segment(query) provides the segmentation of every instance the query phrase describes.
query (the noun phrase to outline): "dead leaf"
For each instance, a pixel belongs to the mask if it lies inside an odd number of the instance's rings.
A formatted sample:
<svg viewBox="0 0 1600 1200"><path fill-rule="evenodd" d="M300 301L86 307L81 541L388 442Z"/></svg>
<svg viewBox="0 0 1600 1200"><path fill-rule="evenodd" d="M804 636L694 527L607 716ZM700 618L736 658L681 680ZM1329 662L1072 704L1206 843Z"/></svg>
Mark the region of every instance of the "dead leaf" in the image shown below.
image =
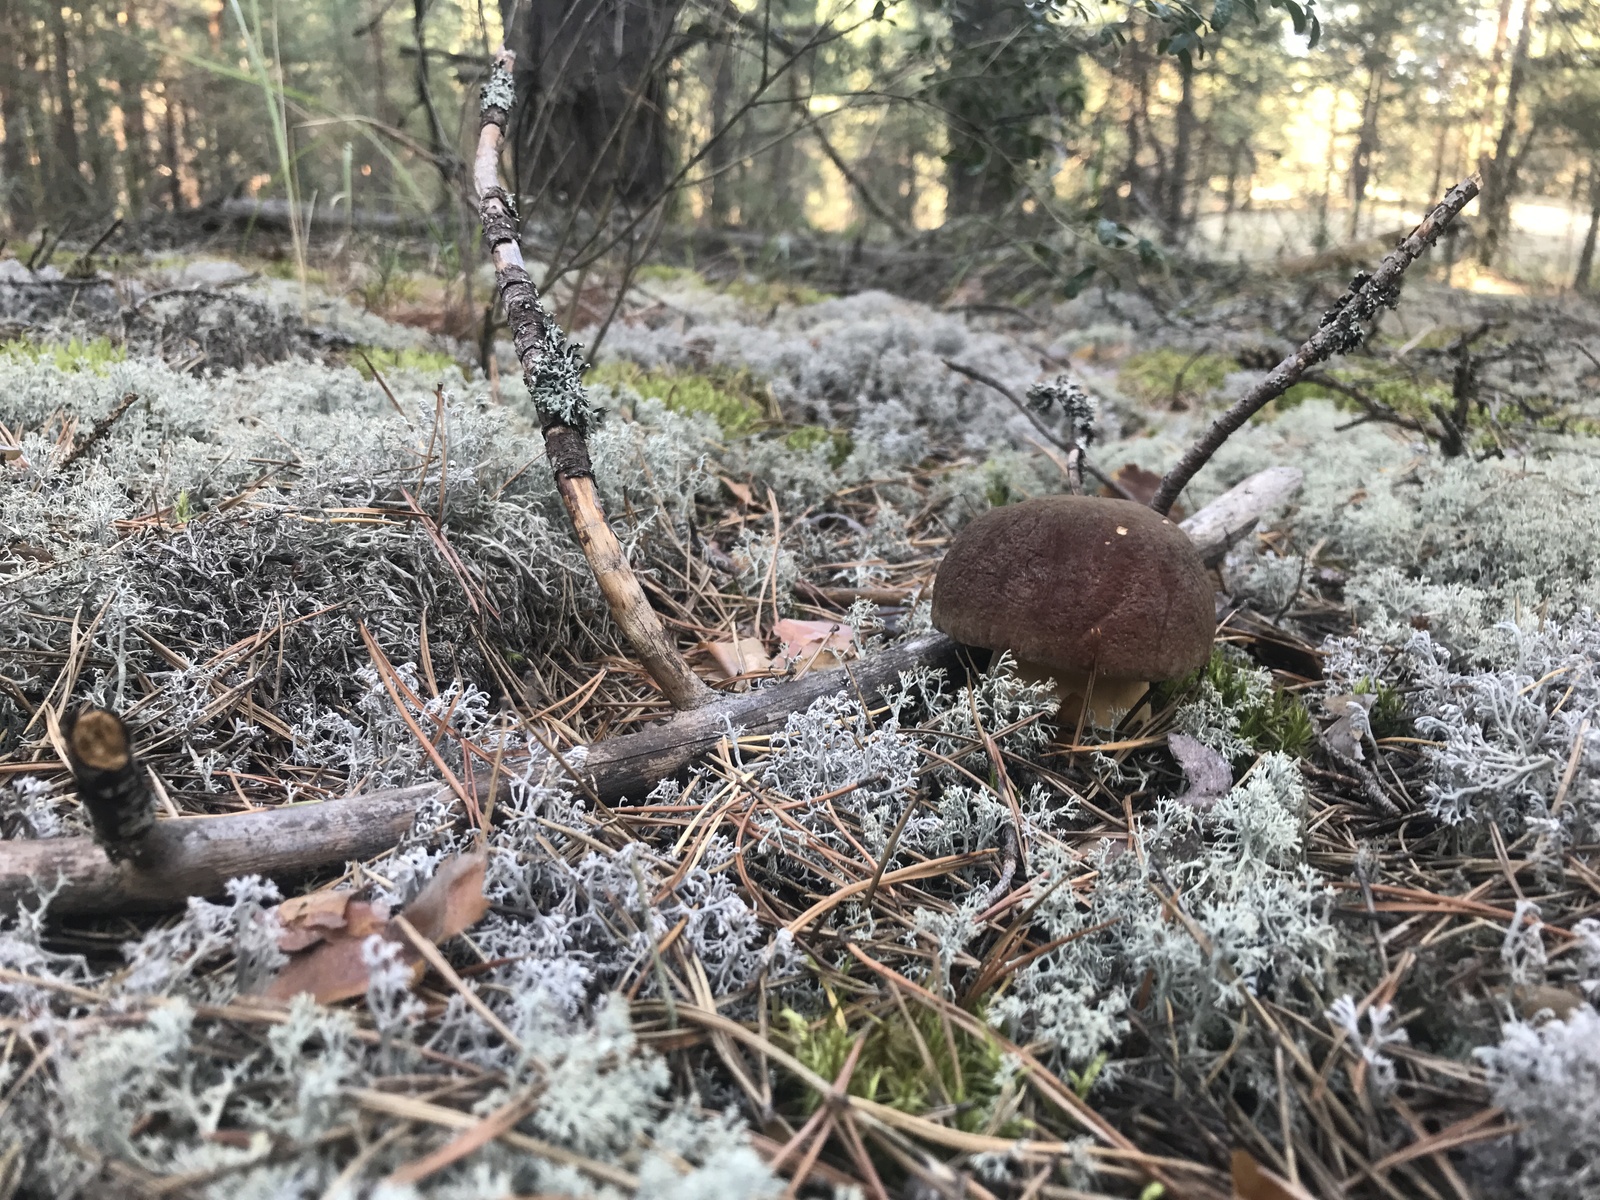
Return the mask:
<svg viewBox="0 0 1600 1200"><path fill-rule="evenodd" d="M1518 1014L1524 1021L1532 1021L1542 1013L1547 1011L1554 1020L1565 1020L1578 1008L1586 1002L1584 996L1574 988L1543 984L1514 986L1512 993Z"/></svg>
<svg viewBox="0 0 1600 1200"><path fill-rule="evenodd" d="M401 946L400 958L411 967L414 979L421 979L425 966L413 946L396 932L385 905L352 899L353 893L328 891L297 898L278 906L284 930L279 947L291 952L288 961L259 994L266 999L286 1002L302 992L310 992L319 1003L327 1004L365 994L370 980L362 946L368 937L378 935ZM483 917L490 904L482 893L488 852L481 850L444 860L426 886L401 913L424 936L439 944L465 931Z"/></svg>
<svg viewBox="0 0 1600 1200"><path fill-rule="evenodd" d="M1186 785L1184 791L1177 797L1180 802L1200 810L1209 809L1232 788L1233 781L1231 764L1222 754L1186 734L1175 732L1168 735L1169 749L1183 771Z"/></svg>
<svg viewBox="0 0 1600 1200"><path fill-rule="evenodd" d="M769 671L773 665L760 638L741 637L729 642L702 643L701 648L711 655L716 665L715 678L724 680L748 674Z"/></svg>
<svg viewBox="0 0 1600 1200"><path fill-rule="evenodd" d="M402 914L424 936L436 944L442 943L472 927L488 912L489 902L482 892L488 858L487 850L480 849L471 853L453 856L441 863L434 876L418 895L405 907Z"/></svg>
<svg viewBox="0 0 1600 1200"><path fill-rule="evenodd" d="M794 663L796 674L802 674L811 669L825 669L842 665L854 647L854 632L851 627L837 622L782 619L775 623L773 630L782 643L779 659Z"/></svg>
<svg viewBox="0 0 1600 1200"><path fill-rule="evenodd" d="M325 889L285 901L276 908L282 931L278 940L279 949L289 954L305 949L333 935L360 938L382 930L390 916L387 905L355 899L353 891Z"/></svg>
<svg viewBox="0 0 1600 1200"><path fill-rule="evenodd" d="M1337 755L1359 762L1365 761L1362 745L1370 735L1369 714L1377 698L1375 694L1358 694L1350 693L1326 698L1321 702L1324 709L1334 720L1323 729L1323 736L1328 745Z"/></svg>
<svg viewBox="0 0 1600 1200"><path fill-rule="evenodd" d="M1127 463L1112 473L1111 478L1132 498L1142 504L1148 505L1159 489L1162 478L1160 474L1143 468L1133 463ZM1184 512L1181 505L1174 504L1169 516L1175 522L1182 519ZM1103 487L1100 494L1113 497L1118 495L1112 488Z"/></svg>
<svg viewBox="0 0 1600 1200"><path fill-rule="evenodd" d="M744 505L749 507L754 505L753 492L750 485L736 481L726 476L719 476L718 478L735 498Z"/></svg>
<svg viewBox="0 0 1600 1200"><path fill-rule="evenodd" d="M1245 1150L1235 1149L1232 1155L1232 1180L1235 1200L1316 1200L1305 1188L1261 1166L1259 1162Z"/></svg>

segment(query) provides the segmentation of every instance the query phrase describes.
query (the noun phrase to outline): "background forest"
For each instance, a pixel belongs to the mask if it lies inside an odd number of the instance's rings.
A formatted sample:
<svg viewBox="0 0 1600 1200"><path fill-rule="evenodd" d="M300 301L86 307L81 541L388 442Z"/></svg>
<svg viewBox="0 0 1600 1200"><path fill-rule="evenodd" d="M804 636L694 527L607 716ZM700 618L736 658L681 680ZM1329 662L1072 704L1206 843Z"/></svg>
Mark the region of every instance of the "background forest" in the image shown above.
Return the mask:
<svg viewBox="0 0 1600 1200"><path fill-rule="evenodd" d="M734 246L775 261L796 252L780 235L828 232L865 243L961 250L1007 246L1051 288L1081 288L1088 268L1175 250L1204 257L1297 255L1409 225L1449 182L1482 168L1486 189L1463 262L1521 281L1589 287L1600 208L1600 11L1577 0L1363 0L1313 9L1288 0L1093 4L1035 0L544 0L513 23L524 103L515 145L525 209L545 235L552 281L618 248L637 258L663 238L680 253ZM474 95L512 11L472 0L109 0L60 4L0 0L0 208L14 239L42 230L90 241L115 214L127 221L286 219L295 200L294 244L320 227L420 225L453 257L468 249L471 225L458 212Z"/></svg>

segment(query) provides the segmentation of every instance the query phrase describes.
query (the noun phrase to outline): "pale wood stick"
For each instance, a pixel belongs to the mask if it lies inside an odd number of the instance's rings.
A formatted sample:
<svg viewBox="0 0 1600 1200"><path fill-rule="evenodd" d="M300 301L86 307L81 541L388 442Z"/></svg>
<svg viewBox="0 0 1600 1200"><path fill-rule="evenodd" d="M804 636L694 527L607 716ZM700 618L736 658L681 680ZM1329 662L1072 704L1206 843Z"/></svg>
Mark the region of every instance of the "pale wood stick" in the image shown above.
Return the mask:
<svg viewBox="0 0 1600 1200"><path fill-rule="evenodd" d="M675 709L691 709L713 702L716 694L689 668L651 606L602 510L585 439L591 415L581 384L582 360L543 306L521 255L516 214L498 178L498 161L505 128L515 104L514 54L502 47L482 93L480 134L472 170L482 227L496 275L496 287L509 322L526 383L540 419L548 457L563 504L613 618L637 658Z"/></svg>

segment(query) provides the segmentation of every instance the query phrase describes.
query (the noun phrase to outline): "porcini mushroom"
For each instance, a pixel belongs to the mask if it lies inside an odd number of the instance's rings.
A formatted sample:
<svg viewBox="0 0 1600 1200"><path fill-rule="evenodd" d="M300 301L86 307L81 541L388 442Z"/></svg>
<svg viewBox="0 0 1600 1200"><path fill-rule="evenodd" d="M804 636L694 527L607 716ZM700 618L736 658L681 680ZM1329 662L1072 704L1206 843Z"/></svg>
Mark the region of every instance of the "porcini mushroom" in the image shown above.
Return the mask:
<svg viewBox="0 0 1600 1200"><path fill-rule="evenodd" d="M1213 586L1198 552L1179 526L1142 504L1086 496L1056 495L994 509L973 520L952 542L935 579L932 618L935 626L962 644L1012 652L1024 676L1054 679L1063 698L1063 716L1077 715L1068 703L1073 696L1088 697L1094 722L1107 725L1112 712L1128 710L1151 682L1177 678L1207 663L1215 626Z"/></svg>

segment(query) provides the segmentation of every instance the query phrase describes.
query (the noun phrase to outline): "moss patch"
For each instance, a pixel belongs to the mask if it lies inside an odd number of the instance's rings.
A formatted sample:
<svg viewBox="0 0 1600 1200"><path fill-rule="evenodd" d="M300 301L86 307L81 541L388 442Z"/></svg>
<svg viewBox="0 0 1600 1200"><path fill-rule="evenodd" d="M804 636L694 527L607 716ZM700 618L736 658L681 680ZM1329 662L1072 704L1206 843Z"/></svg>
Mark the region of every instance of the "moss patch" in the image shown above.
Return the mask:
<svg viewBox="0 0 1600 1200"><path fill-rule="evenodd" d="M831 298L829 294L803 284L755 279L739 279L727 285L725 292L753 309L769 309L779 306L798 306L815 304Z"/></svg>
<svg viewBox="0 0 1600 1200"><path fill-rule="evenodd" d="M659 398L668 409L681 414L702 414L712 417L725 434L736 435L748 432L766 418L768 397L765 383L748 370L714 367L705 372L651 371L629 361L615 360L593 366L584 381L592 386L627 387L647 398Z"/></svg>
<svg viewBox="0 0 1600 1200"><path fill-rule="evenodd" d="M1218 388L1229 374L1238 369L1234 360L1225 356L1209 354L1198 355L1170 348L1163 348L1133 354L1123 365L1118 374L1118 386L1126 394L1145 403L1193 403L1203 399Z"/></svg>
<svg viewBox="0 0 1600 1200"><path fill-rule="evenodd" d="M412 347L396 350L373 346L360 347L360 353L350 352L349 361L364 378L371 381L374 367L378 372L410 370L425 374L437 374L453 368L460 369L460 364L449 354Z"/></svg>
<svg viewBox="0 0 1600 1200"><path fill-rule="evenodd" d="M99 375L107 374L111 366L126 361L126 349L104 337L95 337L85 340L75 338L63 344L42 343L19 339L0 344L0 355L18 362L51 364L63 372L88 372Z"/></svg>
<svg viewBox="0 0 1600 1200"><path fill-rule="evenodd" d="M789 449L802 453L826 446L829 465L836 469L844 463L854 448L854 442L848 432L841 430L832 430L816 425L805 425L794 429L787 434L784 440Z"/></svg>
<svg viewBox="0 0 1600 1200"><path fill-rule="evenodd" d="M942 1022L937 1014L920 1004L909 1007L909 1023L899 1010L882 1017L863 1012L848 1013L830 993L831 1009L814 1021L787 1007L776 1015L774 1038L817 1074L832 1081L839 1076L857 1039L865 1039L848 1087L849 1093L912 1114L954 1106L953 1123L965 1132L986 1132L1013 1137L1024 1134L1023 1123L1008 1114L1008 1089L1002 1082L1002 1054L993 1038L981 1038L951 1023ZM809 1090L799 1099L806 1112L814 1111L820 1099Z"/></svg>

